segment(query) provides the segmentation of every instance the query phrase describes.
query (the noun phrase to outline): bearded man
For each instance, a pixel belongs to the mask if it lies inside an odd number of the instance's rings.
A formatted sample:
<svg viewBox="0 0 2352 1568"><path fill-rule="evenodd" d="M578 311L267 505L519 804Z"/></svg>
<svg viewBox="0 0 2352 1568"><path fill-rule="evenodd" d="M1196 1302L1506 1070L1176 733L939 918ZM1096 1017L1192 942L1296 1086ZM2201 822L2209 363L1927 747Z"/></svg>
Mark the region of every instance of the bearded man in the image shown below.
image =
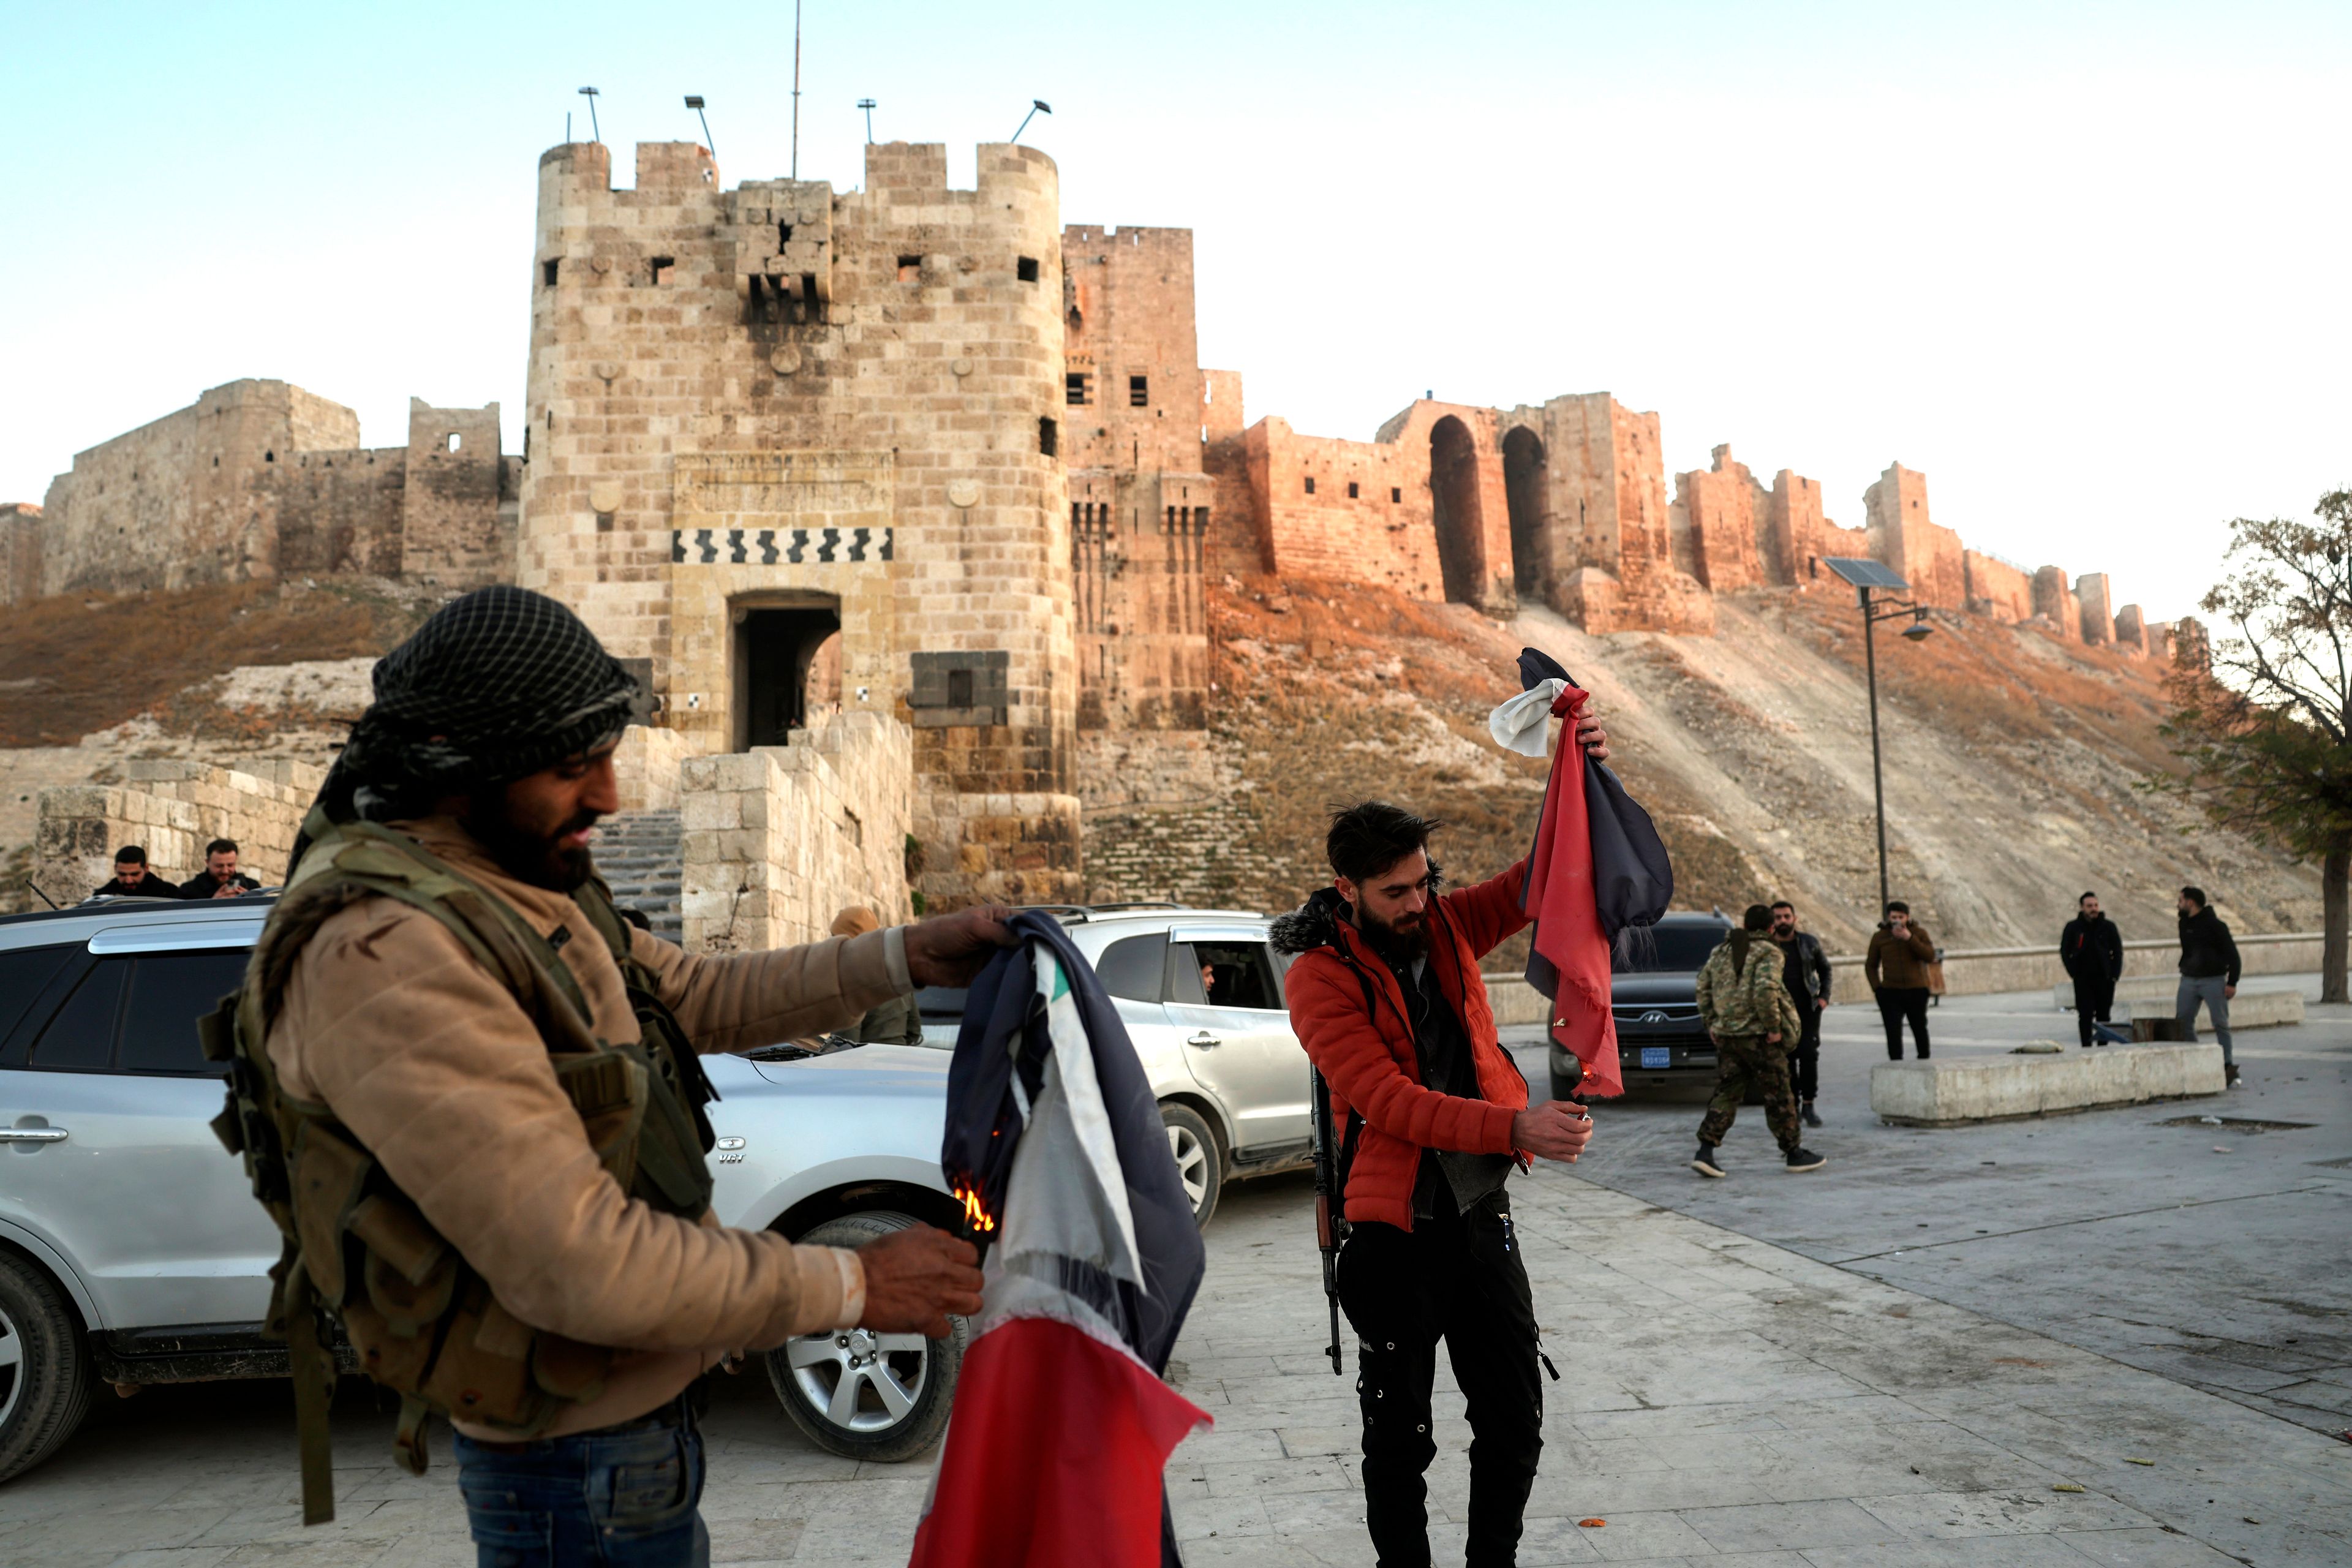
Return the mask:
<svg viewBox="0 0 2352 1568"><path fill-rule="evenodd" d="M1540 1353L1529 1281L1516 1241L1505 1181L1531 1156L1573 1163L1593 1127L1581 1105L1552 1100L1530 1107L1528 1081L1500 1043L1477 961L1530 920L1520 905L1524 860L1486 883L1444 894L1426 842L1440 825L1390 804L1368 802L1334 814L1326 843L1334 882L1274 924L1275 947L1298 955L1285 978L1292 1027L1330 1090L1333 1127L1346 1127L1339 1164L1349 1232L1337 1267L1339 1301L1358 1336L1368 1529L1381 1568L1426 1568L1425 1472L1435 1455L1431 1412L1436 1346L1444 1341L1472 1426L1467 1562L1474 1568L1512 1565L1541 1445ZM1575 738L1598 761L1607 757L1606 733L1588 716Z"/></svg>
<svg viewBox="0 0 2352 1568"><path fill-rule="evenodd" d="M698 1511L704 1461L688 1386L722 1357L822 1330L949 1333L948 1314L978 1311L982 1282L971 1247L928 1226L905 1229L850 1252L715 1225L709 1210L707 1087L695 1056L836 1030L921 984L964 985L1009 934L994 909L769 952L695 956L621 921L592 862L594 825L619 806L612 757L628 718L635 682L568 608L533 592L494 586L450 603L374 668L374 702L356 725L295 848L296 869L257 952L236 1025L232 1110L258 1191L289 1237L273 1310L294 1351L298 1418L315 1405L321 1309L338 1316L364 1370L404 1396L398 1448L420 1470L427 1412L449 1415L473 1534L482 1563L707 1563L708 1537ZM305 1429L306 1515L330 1516Z"/></svg>

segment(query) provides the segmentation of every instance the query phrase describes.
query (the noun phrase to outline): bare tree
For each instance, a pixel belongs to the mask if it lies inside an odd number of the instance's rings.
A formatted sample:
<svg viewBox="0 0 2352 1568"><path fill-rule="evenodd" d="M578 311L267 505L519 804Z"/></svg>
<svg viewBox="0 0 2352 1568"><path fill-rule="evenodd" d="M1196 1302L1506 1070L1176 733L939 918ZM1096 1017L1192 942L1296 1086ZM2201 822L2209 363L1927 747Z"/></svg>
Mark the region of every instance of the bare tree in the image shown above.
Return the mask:
<svg viewBox="0 0 2352 1568"><path fill-rule="evenodd" d="M2168 785L2199 803L2215 821L2253 833L2321 864L2324 915L2323 1001L2347 1001L2347 873L2352 873L2352 489L2321 496L2312 521L2235 520L2226 560L2231 574L2206 595L2201 607L2229 628L2211 642L2210 661L2180 658L2167 680L2173 711L2162 729L2187 772Z"/></svg>

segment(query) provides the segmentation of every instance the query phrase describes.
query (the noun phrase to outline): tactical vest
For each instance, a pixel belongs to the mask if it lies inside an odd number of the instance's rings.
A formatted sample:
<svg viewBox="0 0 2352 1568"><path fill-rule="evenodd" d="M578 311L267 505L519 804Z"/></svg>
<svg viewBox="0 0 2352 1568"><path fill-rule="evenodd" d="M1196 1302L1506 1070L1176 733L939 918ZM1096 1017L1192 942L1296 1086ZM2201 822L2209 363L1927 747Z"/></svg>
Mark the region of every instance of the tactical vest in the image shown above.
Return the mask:
<svg viewBox="0 0 2352 1568"><path fill-rule="evenodd" d="M625 1193L662 1212L698 1221L714 1190L704 1156L714 1140L702 1106L716 1097L683 1030L655 994L655 976L631 955L627 930L601 879L592 878L572 898L619 965L643 1039L617 1046L595 1037L583 992L556 949L506 903L405 837L373 824L334 825L315 810L304 828L313 840L253 952L242 987L201 1024L205 1055L230 1067L228 1104L213 1127L228 1150L242 1156L256 1194L284 1236L264 1336L288 1342L300 1442L306 1524L333 1518L327 1409L337 1369L331 1322L340 1321L362 1373L403 1395L395 1456L414 1474L426 1470L425 1416L435 1411L521 1439L542 1435L564 1409L600 1394L615 1352L520 1323L495 1298L478 1271L441 1236L327 1105L286 1093L265 1046L299 951L332 914L364 897L397 899L439 921L535 1020L557 1076L605 1168Z"/></svg>

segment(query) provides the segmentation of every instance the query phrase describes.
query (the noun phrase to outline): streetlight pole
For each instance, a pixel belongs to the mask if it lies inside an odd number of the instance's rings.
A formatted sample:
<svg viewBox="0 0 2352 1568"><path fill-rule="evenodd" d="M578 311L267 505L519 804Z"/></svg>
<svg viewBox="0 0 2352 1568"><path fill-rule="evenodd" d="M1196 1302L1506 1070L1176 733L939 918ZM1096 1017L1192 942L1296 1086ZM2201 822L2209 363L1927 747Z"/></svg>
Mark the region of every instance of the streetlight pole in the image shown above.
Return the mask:
<svg viewBox="0 0 2352 1568"><path fill-rule="evenodd" d="M1871 722L1874 807L1882 917L1891 894L1888 876L1880 717L1875 676L1874 626L1882 621L1908 617L1912 623L1900 633L1904 639L1918 643L1931 634L1933 628L1927 624L1928 607L1906 600L1895 600L1874 609L1871 595L1874 584L1859 582L1856 585L1865 627L1865 658ZM1907 589L1897 578L1893 586Z"/></svg>
<svg viewBox="0 0 2352 1568"><path fill-rule="evenodd" d="M1888 878L1881 734L1875 679L1874 625L1879 617L1872 613L1871 588L1866 585L1857 588L1865 627L1865 654L1870 716L1881 918L1891 897Z"/></svg>

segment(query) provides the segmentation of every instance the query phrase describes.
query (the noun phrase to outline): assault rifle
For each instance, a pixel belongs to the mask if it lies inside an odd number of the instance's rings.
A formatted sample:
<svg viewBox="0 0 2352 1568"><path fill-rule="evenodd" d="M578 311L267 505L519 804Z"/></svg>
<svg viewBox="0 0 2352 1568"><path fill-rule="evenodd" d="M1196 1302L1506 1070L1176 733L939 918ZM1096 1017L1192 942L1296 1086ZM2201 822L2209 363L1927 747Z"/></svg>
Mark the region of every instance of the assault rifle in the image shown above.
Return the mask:
<svg viewBox="0 0 2352 1568"><path fill-rule="evenodd" d="M1318 1069L1310 1068L1311 1119L1318 1240L1329 1315L1330 1341L1327 1351L1336 1376L1344 1374L1340 1340L1340 1308L1336 1272L1339 1254L1350 1228L1343 1215L1346 1174L1351 1160L1358 1119L1352 1112L1344 1145L1334 1134L1329 1089Z"/></svg>

